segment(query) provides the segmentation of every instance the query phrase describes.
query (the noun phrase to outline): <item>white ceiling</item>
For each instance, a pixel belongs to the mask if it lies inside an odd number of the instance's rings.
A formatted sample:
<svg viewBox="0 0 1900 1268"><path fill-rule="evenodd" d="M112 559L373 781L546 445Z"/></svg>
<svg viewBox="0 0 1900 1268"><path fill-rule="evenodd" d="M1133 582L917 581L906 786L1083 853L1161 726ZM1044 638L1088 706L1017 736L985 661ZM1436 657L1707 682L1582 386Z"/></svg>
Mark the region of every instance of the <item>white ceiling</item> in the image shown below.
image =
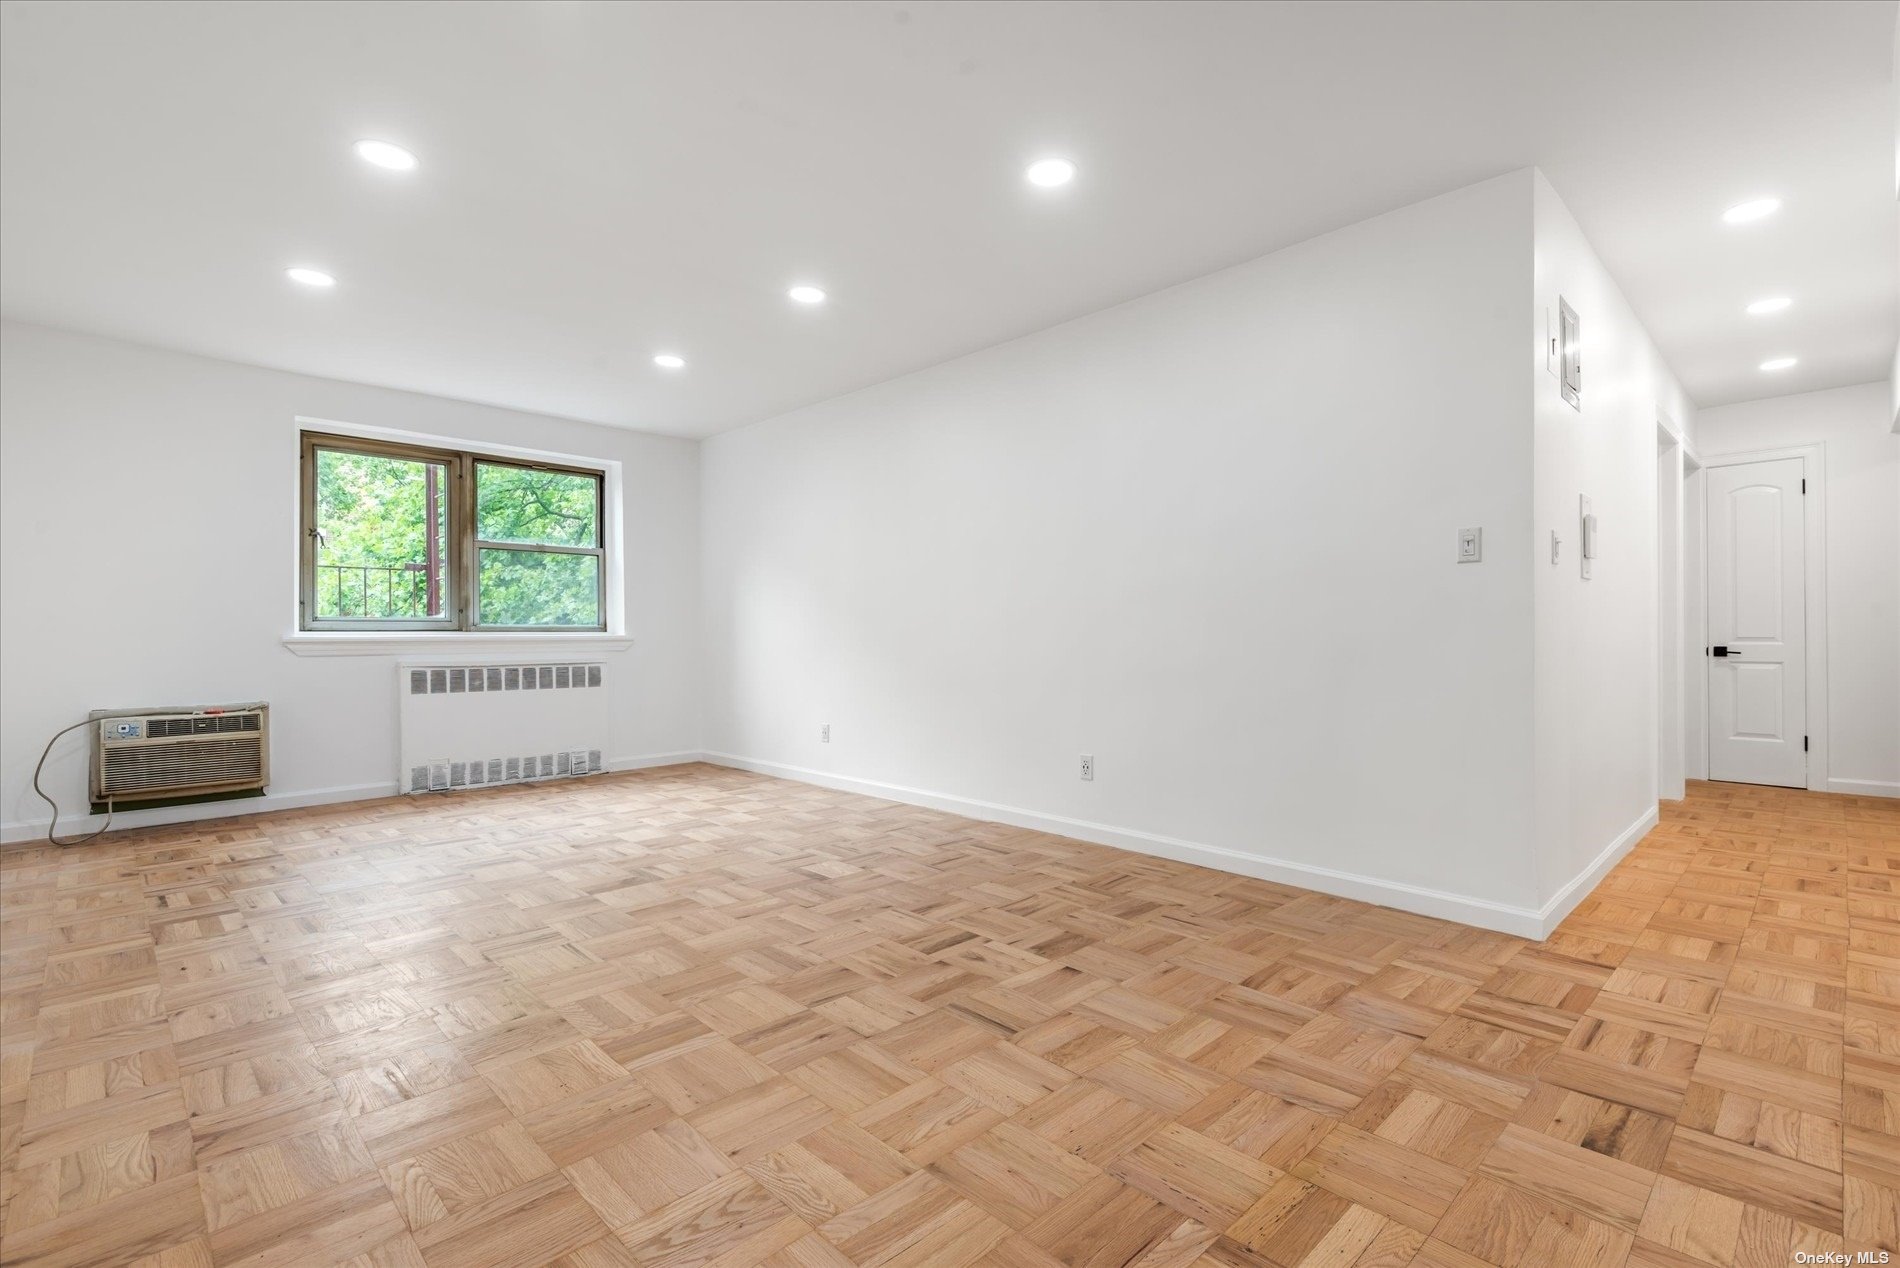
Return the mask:
<svg viewBox="0 0 1900 1268"><path fill-rule="evenodd" d="M1884 377L1897 336L1891 0L1685 4L713 3L616 4L42 3L5 4L0 76L0 305L7 316L295 370L663 432L701 436L851 390L1226 266L1426 196L1534 162L1563 195L1692 396L1703 406ZM400 177L362 165L349 147L364 136L397 140L421 156L420 170ZM1021 168L1045 153L1073 156L1081 177L1055 195L1025 185ZM1780 216L1744 230L1719 223L1724 207L1763 192L1786 200ZM340 284L317 293L283 279L292 263L328 268ZM833 293L824 309L798 309L783 291L811 279ZM1746 318L1744 302L1780 292L1796 300L1779 318ZM689 369L668 375L650 363L661 349L687 356ZM1802 364L1772 377L1755 365L1785 352Z"/></svg>

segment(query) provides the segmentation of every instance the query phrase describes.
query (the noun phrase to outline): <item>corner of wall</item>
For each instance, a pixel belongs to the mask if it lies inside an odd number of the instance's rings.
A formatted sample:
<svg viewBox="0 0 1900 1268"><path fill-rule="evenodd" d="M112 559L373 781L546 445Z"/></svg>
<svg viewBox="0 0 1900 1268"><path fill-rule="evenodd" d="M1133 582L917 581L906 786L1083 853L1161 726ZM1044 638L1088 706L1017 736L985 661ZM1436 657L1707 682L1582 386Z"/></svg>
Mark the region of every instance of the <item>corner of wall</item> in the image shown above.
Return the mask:
<svg viewBox="0 0 1900 1268"><path fill-rule="evenodd" d="M1656 434L1659 421L1680 438L1693 435L1696 411L1546 174L1533 170L1533 273L1530 338L1533 532L1533 848L1545 918L1552 928L1657 821L1659 628ZM1552 350L1560 300L1579 316L1582 383L1577 405L1564 399ZM1578 558L1582 499L1587 497L1598 522L1597 555L1585 580Z"/></svg>

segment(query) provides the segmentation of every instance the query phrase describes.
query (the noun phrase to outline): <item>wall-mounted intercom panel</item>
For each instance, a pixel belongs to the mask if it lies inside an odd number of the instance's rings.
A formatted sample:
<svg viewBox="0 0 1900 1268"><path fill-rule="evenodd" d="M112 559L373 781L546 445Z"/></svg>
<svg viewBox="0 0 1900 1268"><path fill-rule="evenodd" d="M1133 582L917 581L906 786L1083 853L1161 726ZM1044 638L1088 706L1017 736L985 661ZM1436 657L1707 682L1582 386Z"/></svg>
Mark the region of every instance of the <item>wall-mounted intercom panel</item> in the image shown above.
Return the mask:
<svg viewBox="0 0 1900 1268"><path fill-rule="evenodd" d="M1557 333L1560 365L1560 390L1564 401L1580 411L1580 328L1578 316L1568 304L1560 298L1558 303L1559 329Z"/></svg>
<svg viewBox="0 0 1900 1268"><path fill-rule="evenodd" d="M1592 564L1596 553L1597 537L1597 519L1593 512L1591 500L1587 495L1580 495L1579 553L1581 578L1588 581L1592 574Z"/></svg>

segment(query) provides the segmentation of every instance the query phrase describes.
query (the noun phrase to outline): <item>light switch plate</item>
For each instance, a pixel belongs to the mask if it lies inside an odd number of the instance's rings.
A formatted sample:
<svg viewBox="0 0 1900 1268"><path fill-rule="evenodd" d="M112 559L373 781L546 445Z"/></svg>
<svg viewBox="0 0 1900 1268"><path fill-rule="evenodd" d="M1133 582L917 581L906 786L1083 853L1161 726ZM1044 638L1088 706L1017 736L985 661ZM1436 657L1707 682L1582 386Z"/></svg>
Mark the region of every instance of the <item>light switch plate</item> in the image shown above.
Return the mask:
<svg viewBox="0 0 1900 1268"><path fill-rule="evenodd" d="M1459 533L1457 562L1462 563L1480 562L1482 557L1482 529L1478 527L1461 528Z"/></svg>

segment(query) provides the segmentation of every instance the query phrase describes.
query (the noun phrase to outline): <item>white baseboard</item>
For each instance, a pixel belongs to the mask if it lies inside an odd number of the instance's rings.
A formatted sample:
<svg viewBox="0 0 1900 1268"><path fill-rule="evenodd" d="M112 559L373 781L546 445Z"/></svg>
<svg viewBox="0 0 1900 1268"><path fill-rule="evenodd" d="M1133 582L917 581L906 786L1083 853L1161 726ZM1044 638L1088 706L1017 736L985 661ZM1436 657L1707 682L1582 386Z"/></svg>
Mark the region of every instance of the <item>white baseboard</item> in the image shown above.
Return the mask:
<svg viewBox="0 0 1900 1268"><path fill-rule="evenodd" d="M1900 782L1844 779L1829 778L1826 790L1831 793L1890 798L1900 798Z"/></svg>
<svg viewBox="0 0 1900 1268"><path fill-rule="evenodd" d="M112 816L113 832L127 829L233 817L335 803L377 799L395 794L398 786L393 781L318 789L294 793L267 793L263 796L138 810L122 809ZM0 824L0 843L43 841L51 818L19 821ZM61 815L60 830L62 837L80 836L98 829L106 820L106 815Z"/></svg>
<svg viewBox="0 0 1900 1268"><path fill-rule="evenodd" d="M1548 936L1562 921L1602 880L1608 873L1659 821L1659 807L1653 804L1612 840L1609 844L1583 871L1564 886L1544 907L1541 914L1542 930L1537 936L1541 939Z"/></svg>
<svg viewBox="0 0 1900 1268"><path fill-rule="evenodd" d="M697 750L629 757L609 758L606 762L606 769L611 772L622 772L704 761L704 755Z"/></svg>
<svg viewBox="0 0 1900 1268"><path fill-rule="evenodd" d="M609 771L631 771L700 761L997 822L1377 904L1537 940L1544 938L1658 821L1653 805L1604 849L1590 865L1540 910L1528 908L1205 844L968 798L722 753L685 751L608 759ZM392 782L346 786L231 801L123 812L114 818L114 828L163 825L394 796L398 786ZM46 822L22 821L0 825L0 842L30 841L44 836ZM1889 796L1900 795L1900 787L1863 781L1831 781L1851 786L1832 790ZM82 834L98 827L104 816L88 816L61 821L63 834Z"/></svg>
<svg viewBox="0 0 1900 1268"><path fill-rule="evenodd" d="M1537 910L1305 864L989 802L710 751L700 756L707 762L1002 823L1349 898L1539 940L1545 931L1544 915Z"/></svg>
<svg viewBox="0 0 1900 1268"><path fill-rule="evenodd" d="M378 799L396 795L400 789L394 781L318 789L295 793L267 793L263 796L139 810L128 809L117 812L112 819L113 831L234 817L329 804ZM629 771L703 760L697 751L610 758L605 765L610 772ZM44 841L48 819L0 823L0 843ZM105 823L105 815L60 816L61 837L85 835Z"/></svg>

